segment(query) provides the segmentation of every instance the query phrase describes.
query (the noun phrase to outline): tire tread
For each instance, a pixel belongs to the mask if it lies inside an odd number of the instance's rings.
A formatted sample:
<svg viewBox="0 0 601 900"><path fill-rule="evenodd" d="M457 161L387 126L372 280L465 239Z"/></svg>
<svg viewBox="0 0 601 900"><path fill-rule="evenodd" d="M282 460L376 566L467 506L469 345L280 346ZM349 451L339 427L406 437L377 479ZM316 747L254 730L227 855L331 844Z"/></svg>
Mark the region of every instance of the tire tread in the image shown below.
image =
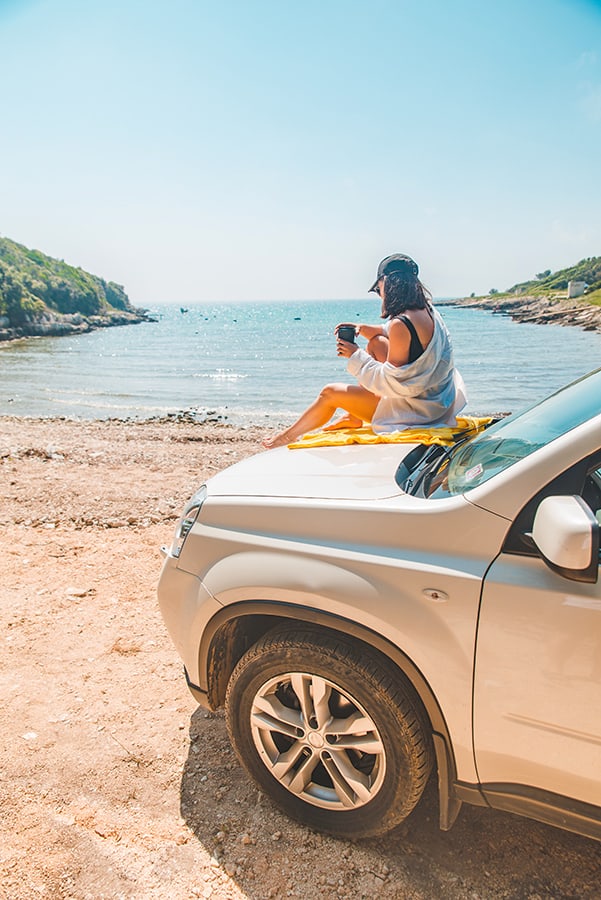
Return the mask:
<svg viewBox="0 0 601 900"><path fill-rule="evenodd" d="M254 775L240 749L237 732L239 727L234 708L236 704L234 697L239 679L251 667L260 666L266 658L281 657L282 667L286 666L286 657L290 657L290 664L298 669L298 653L320 651L348 669L350 678L356 678L358 674L367 682L369 689L377 695L379 700L402 725L407 760L409 765L409 788L401 802L387 812L380 821L363 830L362 836L372 836L386 832L405 818L419 801L431 771L433 758L429 723L392 664L372 649L349 638L344 640L338 633L308 626L293 629L290 625L277 627L260 638L240 659L233 672L228 685L226 700L228 727L233 744L241 760ZM337 827L333 818L333 825L313 825L334 834L349 837L348 830ZM327 812L322 819L334 816L333 812Z"/></svg>

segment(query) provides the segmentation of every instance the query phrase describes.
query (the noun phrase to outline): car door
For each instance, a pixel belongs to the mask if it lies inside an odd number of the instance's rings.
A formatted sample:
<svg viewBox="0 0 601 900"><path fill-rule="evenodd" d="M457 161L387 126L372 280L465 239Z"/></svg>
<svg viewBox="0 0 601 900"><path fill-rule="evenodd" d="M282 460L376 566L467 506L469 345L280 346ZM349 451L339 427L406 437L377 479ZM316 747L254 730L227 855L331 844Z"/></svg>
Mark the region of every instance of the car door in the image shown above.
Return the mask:
<svg viewBox="0 0 601 900"><path fill-rule="evenodd" d="M521 794L541 802L549 793L572 799L601 807L601 580L592 585L573 581L551 571L528 539L528 532L542 495L579 493L601 522L601 459L600 455L582 461L531 501L516 520L503 550L491 566L483 584L475 663L474 726L475 759L480 783L494 791Z"/></svg>

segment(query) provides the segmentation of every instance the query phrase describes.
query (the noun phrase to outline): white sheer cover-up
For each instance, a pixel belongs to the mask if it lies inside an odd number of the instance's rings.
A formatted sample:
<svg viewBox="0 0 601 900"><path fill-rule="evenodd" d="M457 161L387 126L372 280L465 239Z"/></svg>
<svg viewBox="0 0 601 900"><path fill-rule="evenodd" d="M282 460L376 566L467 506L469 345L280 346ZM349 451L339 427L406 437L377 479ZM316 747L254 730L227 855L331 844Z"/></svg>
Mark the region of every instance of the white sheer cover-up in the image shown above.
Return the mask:
<svg viewBox="0 0 601 900"><path fill-rule="evenodd" d="M414 362L398 367L388 362L381 363L372 358L364 349L357 349L349 359L346 370L357 378L359 384L381 398L371 421L372 430L377 433L387 433L418 425L456 425L456 416L465 406L467 399L463 380L454 366L451 340L447 329L439 313L433 308L434 332L432 338L422 354Z"/></svg>

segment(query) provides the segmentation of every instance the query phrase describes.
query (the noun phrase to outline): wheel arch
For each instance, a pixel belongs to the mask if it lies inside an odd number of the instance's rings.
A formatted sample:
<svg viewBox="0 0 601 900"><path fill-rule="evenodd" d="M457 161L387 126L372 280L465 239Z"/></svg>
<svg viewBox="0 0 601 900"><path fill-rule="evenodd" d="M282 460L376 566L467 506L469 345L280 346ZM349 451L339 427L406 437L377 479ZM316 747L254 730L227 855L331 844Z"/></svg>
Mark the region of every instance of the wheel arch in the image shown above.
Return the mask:
<svg viewBox="0 0 601 900"><path fill-rule="evenodd" d="M430 726L436 761L440 807L440 827L447 831L455 821L461 805L454 789L457 775L453 747L445 719L437 699L425 677L406 654L383 636L356 622L321 611L289 603L255 600L232 603L220 610L205 627L199 651L199 674L206 679L206 695L208 704L213 710L223 705L229 679L238 661L249 647L267 632L278 625L295 621L300 624L317 626L331 633L349 637L368 646L394 665L405 685L409 687L421 707Z"/></svg>

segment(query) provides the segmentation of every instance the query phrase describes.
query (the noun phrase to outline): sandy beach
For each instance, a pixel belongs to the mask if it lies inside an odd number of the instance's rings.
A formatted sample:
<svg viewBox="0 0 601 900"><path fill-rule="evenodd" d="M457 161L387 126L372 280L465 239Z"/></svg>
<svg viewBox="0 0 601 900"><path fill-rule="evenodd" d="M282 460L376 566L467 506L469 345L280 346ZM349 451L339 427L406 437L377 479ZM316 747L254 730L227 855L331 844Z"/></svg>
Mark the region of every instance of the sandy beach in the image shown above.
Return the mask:
<svg viewBox="0 0 601 900"><path fill-rule="evenodd" d="M264 429L178 422L86 422L0 417L0 545L2 552L0 611L2 626L0 738L0 896L8 900L130 898L321 898L529 898L598 897L601 874L599 843L533 822L484 809L464 807L452 832L439 832L433 783L411 819L384 840L350 843L315 834L285 817L253 786L230 749L222 714L199 711L186 688L180 663L157 610L156 586L161 566L160 545L168 543L183 504L206 477L259 449Z"/></svg>

